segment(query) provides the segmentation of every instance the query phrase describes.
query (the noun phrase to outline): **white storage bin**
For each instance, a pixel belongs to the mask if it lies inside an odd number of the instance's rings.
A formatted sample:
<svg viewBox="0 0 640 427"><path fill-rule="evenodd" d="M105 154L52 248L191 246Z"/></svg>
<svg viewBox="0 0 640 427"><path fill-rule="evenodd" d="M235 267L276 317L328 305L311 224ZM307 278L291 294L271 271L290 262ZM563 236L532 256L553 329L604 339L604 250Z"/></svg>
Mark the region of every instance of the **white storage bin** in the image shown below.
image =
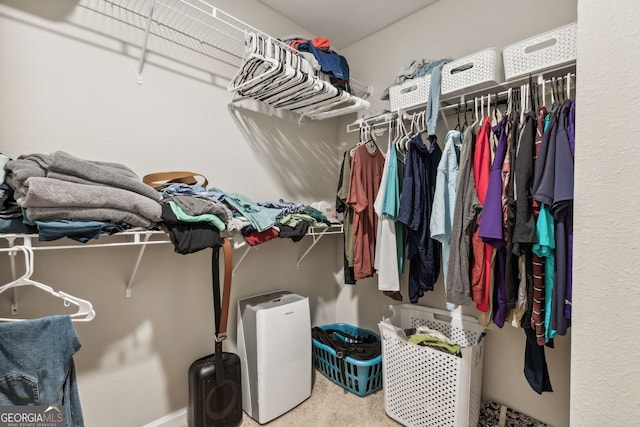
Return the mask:
<svg viewBox="0 0 640 427"><path fill-rule="evenodd" d="M406 426L445 427L477 426L481 404L482 371L483 365L484 328L473 318L456 313L410 304L399 304L390 308L395 314L379 323L382 340L382 356L384 404L387 415ZM424 325L441 332L462 346L462 357L450 354L425 346L421 346L408 342L403 330L420 326Z"/></svg>
<svg viewBox="0 0 640 427"><path fill-rule="evenodd" d="M451 62L444 65L442 69L441 95L453 94L457 92L482 89L497 84L502 83L504 79L503 73L502 54L500 50L495 48L490 48Z"/></svg>
<svg viewBox="0 0 640 427"><path fill-rule="evenodd" d="M554 67L560 66L574 62L577 57L577 24L573 23L514 44L508 46L503 49L503 55L506 81L525 76L531 73L538 73Z"/></svg>
<svg viewBox="0 0 640 427"><path fill-rule="evenodd" d="M393 112L398 110L418 105L427 102L430 86L431 75L429 74L423 76L408 80L401 84L390 87L389 91L390 107Z"/></svg>

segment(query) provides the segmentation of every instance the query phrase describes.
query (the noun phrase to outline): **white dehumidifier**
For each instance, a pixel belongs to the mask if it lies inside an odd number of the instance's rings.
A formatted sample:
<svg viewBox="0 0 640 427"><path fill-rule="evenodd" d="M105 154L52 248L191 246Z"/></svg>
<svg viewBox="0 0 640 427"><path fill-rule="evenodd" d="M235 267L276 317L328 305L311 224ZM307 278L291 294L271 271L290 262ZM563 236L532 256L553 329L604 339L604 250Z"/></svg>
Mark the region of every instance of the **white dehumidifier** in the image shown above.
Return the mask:
<svg viewBox="0 0 640 427"><path fill-rule="evenodd" d="M237 343L237 350L241 360L242 396L244 411L262 425L285 413L305 400L311 395L312 379L312 346L309 303L308 298L283 290L267 293L238 300Z"/></svg>

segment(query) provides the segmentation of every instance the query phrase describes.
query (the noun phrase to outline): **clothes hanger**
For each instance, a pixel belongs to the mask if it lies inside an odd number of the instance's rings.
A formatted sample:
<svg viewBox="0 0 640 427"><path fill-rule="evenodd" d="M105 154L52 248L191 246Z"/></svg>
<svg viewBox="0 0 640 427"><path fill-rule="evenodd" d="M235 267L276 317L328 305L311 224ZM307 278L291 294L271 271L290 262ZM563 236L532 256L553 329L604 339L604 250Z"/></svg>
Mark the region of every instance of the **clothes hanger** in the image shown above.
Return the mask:
<svg viewBox="0 0 640 427"><path fill-rule="evenodd" d="M372 154L379 150L374 134L373 134L371 125L367 124L365 124L365 136L366 140L365 145L369 153Z"/></svg>
<svg viewBox="0 0 640 427"><path fill-rule="evenodd" d="M367 109L370 105L369 101L361 99L353 99L349 97L345 102L351 105L347 105L339 108L331 108L336 106L335 105L328 107L332 109L323 109L327 111L316 112L318 111L302 115L302 117L306 116L310 117L314 119L323 119L342 115L362 109L362 108Z"/></svg>
<svg viewBox="0 0 640 427"><path fill-rule="evenodd" d="M265 90L256 98L270 105L276 104L279 102L283 102L293 96L303 93L314 86L314 81L312 76L305 68L311 68L306 61L297 55L288 55L292 63L285 63L285 67L293 70L285 74L275 81L274 88Z"/></svg>
<svg viewBox="0 0 640 427"><path fill-rule="evenodd" d="M302 118L306 116L315 119L322 119L341 115L358 110L362 108L369 108L370 102L359 98L352 98L346 91L341 91L340 101L336 101L302 114Z"/></svg>
<svg viewBox="0 0 640 427"><path fill-rule="evenodd" d="M283 72L275 76L272 82L266 87L257 87L261 90L254 97L270 105L274 106L280 103L284 103L309 92L315 83L311 71L311 67L309 63L300 56L291 52L290 48L277 45L277 48L283 51L281 55L284 68Z"/></svg>
<svg viewBox="0 0 640 427"><path fill-rule="evenodd" d="M464 132L467 128L469 124L468 125L467 112L467 108L468 110L467 103L468 101L465 100L464 103L464 122L461 128L461 132Z"/></svg>
<svg viewBox="0 0 640 427"><path fill-rule="evenodd" d="M460 117L460 100L458 100L456 109L457 123L455 127L454 126L454 130L461 131L462 127L461 128Z"/></svg>
<svg viewBox="0 0 640 427"><path fill-rule="evenodd" d="M280 71L281 67L281 62L278 58L279 50L274 48L273 43L264 39L261 35L257 34L249 33L248 37L251 43L252 51L231 81L227 90L237 92L247 90L260 83L268 79Z"/></svg>
<svg viewBox="0 0 640 427"><path fill-rule="evenodd" d="M291 81L291 80L296 74L295 68L290 65L291 63L290 52L278 45L273 45L272 48L275 54L275 58L279 63L278 71L265 80L257 83L244 90L238 91L242 95L257 98L280 88L286 83Z"/></svg>
<svg viewBox="0 0 640 427"><path fill-rule="evenodd" d="M10 289L28 285L36 287L54 296L63 300L66 307L71 304L75 305L79 308L76 313L69 315L73 321L91 321L95 316L95 312L91 303L87 300L81 299L61 291L57 291L45 284L35 281L30 278L34 270L33 265L33 249L23 246L16 246L11 249L20 250L24 252L25 264L25 273L19 278L0 287L0 293ZM21 321L27 319L11 318L0 318L0 321Z"/></svg>
<svg viewBox="0 0 640 427"><path fill-rule="evenodd" d="M314 86L305 92L299 94L295 94L289 99L284 102L279 102L272 105L277 108L286 108L294 111L303 112L313 110L334 102L346 99L348 94L340 90L327 82L321 80L314 76Z"/></svg>
<svg viewBox="0 0 640 427"><path fill-rule="evenodd" d="M403 141L407 133L407 132L402 115L403 114L399 114L396 119L396 151L404 156L406 153Z"/></svg>
<svg viewBox="0 0 640 427"><path fill-rule="evenodd" d="M496 124L498 123L504 114L505 113L500 113L499 108L499 94L497 91L494 96L495 96L495 100L494 117Z"/></svg>
<svg viewBox="0 0 640 427"><path fill-rule="evenodd" d="M356 150L366 142L365 130L366 124L365 122L361 122L359 126L359 135L358 142L355 147L353 147L350 151L350 155L353 156Z"/></svg>

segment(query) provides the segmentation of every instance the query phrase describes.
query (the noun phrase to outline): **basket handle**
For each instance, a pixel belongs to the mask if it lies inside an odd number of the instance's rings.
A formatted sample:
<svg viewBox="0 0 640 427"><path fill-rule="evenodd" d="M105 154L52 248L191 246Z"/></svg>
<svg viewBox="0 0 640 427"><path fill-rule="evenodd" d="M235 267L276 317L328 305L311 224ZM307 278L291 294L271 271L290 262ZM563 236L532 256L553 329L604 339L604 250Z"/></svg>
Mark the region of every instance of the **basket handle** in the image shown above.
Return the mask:
<svg viewBox="0 0 640 427"><path fill-rule="evenodd" d="M475 66L475 62L468 62L464 64L462 64L451 69L449 72L450 75L454 75L471 69Z"/></svg>
<svg viewBox="0 0 640 427"><path fill-rule="evenodd" d="M528 55L533 54L538 51L550 48L559 42L555 36L546 40L544 40L528 46L523 49L523 53Z"/></svg>
<svg viewBox="0 0 640 427"><path fill-rule="evenodd" d="M429 309L425 311L424 316L425 317L431 320L437 320L450 322L455 325L462 327L464 322L469 322L478 323L477 319L471 316L464 315L457 309L456 311L452 311L434 308L430 307L425 307ZM399 307L408 304L400 304L396 305L389 305L389 310L393 313L392 317L395 317L397 313L396 312L395 307L398 306Z"/></svg>
<svg viewBox="0 0 640 427"><path fill-rule="evenodd" d="M418 85L417 84L412 82L412 84L408 85L405 87L401 87L400 92L401 95L404 95L411 92L415 91L418 89Z"/></svg>

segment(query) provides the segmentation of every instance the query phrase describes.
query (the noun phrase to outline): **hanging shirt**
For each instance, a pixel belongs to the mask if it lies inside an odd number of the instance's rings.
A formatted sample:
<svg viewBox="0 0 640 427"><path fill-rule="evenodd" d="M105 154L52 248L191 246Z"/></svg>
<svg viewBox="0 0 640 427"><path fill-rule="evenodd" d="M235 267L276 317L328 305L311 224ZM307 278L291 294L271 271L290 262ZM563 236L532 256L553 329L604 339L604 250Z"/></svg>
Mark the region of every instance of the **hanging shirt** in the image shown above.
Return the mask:
<svg viewBox="0 0 640 427"><path fill-rule="evenodd" d="M511 240L514 244L514 253L518 255L525 252L525 247L520 248L520 244L531 244L536 242L535 231L535 221L533 215L532 199L530 195L530 191L533 181L534 161L534 148L537 125L537 121L534 113L530 111L524 115L524 120L521 133L516 149L516 156L513 164L514 184L515 214L515 222Z"/></svg>
<svg viewBox="0 0 640 427"><path fill-rule="evenodd" d="M409 283L409 298L411 303L417 303L419 298L423 296L425 291L432 291L439 274L441 249L438 241L431 239L429 228L437 170L441 158L442 152L437 143L435 135L426 137L426 133L422 132L415 136L409 141L398 220L407 226L407 232L406 257L410 260Z"/></svg>
<svg viewBox="0 0 640 427"><path fill-rule="evenodd" d="M477 309L482 312L487 312L489 308L490 276L492 252L493 248L489 245L484 243L478 235L478 227L476 227L472 235L473 265L471 271L471 280L472 298L476 303ZM478 132L473 161L473 171L478 199L483 207L485 202L489 182L489 178L491 163L491 151L489 141L489 134L491 127L491 121L490 117L485 117Z"/></svg>
<svg viewBox="0 0 640 427"><path fill-rule="evenodd" d="M353 269L353 210L346 202L349 190L349 182L351 167L351 155L349 149L344 154L338 184L336 199L336 212L342 212L344 216L343 221L343 250L344 278L345 284L356 284Z"/></svg>
<svg viewBox="0 0 640 427"><path fill-rule="evenodd" d="M483 208L482 219L479 228L478 235L486 242L497 248L504 246L502 193L503 189L503 166L507 151L507 133L506 128L508 120L507 116L504 116L501 121L491 130L498 135L499 140L494 159L490 169L489 182Z"/></svg>
<svg viewBox="0 0 640 427"><path fill-rule="evenodd" d="M396 161L395 150L395 144L390 140L379 190L374 203L374 210L377 216L377 230L374 266L378 274L378 289L382 291L400 291L400 283L398 270L395 229L395 221L384 215L383 212L385 198L388 191L393 191L393 188L389 188L389 176L395 174L395 168L391 171L391 163Z"/></svg>
<svg viewBox="0 0 640 427"><path fill-rule="evenodd" d="M536 228L538 243L534 244L532 249L534 253L540 257L545 259L544 266L544 294L545 294L543 319L544 323L544 335L546 343L556 335L556 331L550 327L552 310L551 306L552 302L554 282L555 258L555 227L553 217L544 204L541 205L539 214L537 219Z"/></svg>
<svg viewBox="0 0 640 427"><path fill-rule="evenodd" d="M446 281L451 242L451 235L453 226L460 153L462 145L462 135L459 131L453 130L448 132L445 138L445 144L441 159L437 167L436 185L433 204L433 209L430 221L430 226L431 238L439 241L442 246L442 261L444 281Z"/></svg>
<svg viewBox="0 0 640 427"><path fill-rule="evenodd" d="M404 158L401 159L398 155L398 149L396 144L393 144L390 149L389 156L394 160L390 160L386 189L382 206L382 212L385 217L393 220L395 229L397 260L397 268L399 277L401 277L404 269L404 248L406 241L406 230L404 224L398 221L400 206L400 197L402 189L402 182L404 174Z"/></svg>
<svg viewBox="0 0 640 427"><path fill-rule="evenodd" d="M519 131L520 114L515 113L507 124L507 145L505 157L502 168L502 178L503 182L502 193L503 225L503 234L506 246L505 255L504 277L505 283L505 295L507 307L507 315L510 315L509 311L515 308L517 299L518 277L518 257L513 254L512 249L513 245L511 241L513 225L515 204L513 200L513 183L511 167L512 161L515 157L515 145L518 139Z"/></svg>
<svg viewBox="0 0 640 427"><path fill-rule="evenodd" d="M533 214L533 199L531 195L531 187L533 179L535 138L537 129L537 118L532 110L524 114L522 126L516 149L516 156L513 164L515 211L515 220L512 235L512 251L515 256L524 256L524 269L520 269L521 277L521 283L518 294L517 306L523 311L521 323L530 328L531 318L531 310L533 303L533 261L531 249L531 245L536 242L535 227L535 220Z"/></svg>
<svg viewBox="0 0 640 427"><path fill-rule="evenodd" d="M532 255L533 267L533 289L531 315L531 326L535 332L538 345L545 345L546 341L545 334L544 320L545 316L545 257L541 256L532 248L533 256ZM544 132L544 121L548 113L546 107L543 106L538 109L537 124L534 153L534 165L537 160L537 155L540 150L541 143ZM532 202L534 217L536 221L536 241L539 241L539 234L537 230L538 220L540 213L540 203L533 198Z"/></svg>
<svg viewBox="0 0 640 427"><path fill-rule="evenodd" d="M353 248L354 254L354 270L355 280L373 276L375 272L374 267L375 240L377 227L377 217L374 211L373 204L379 188L384 166L384 158L380 150L376 148L375 152L371 153L367 150L367 145L363 144L357 147L354 152L352 161L347 204L354 209L354 244Z"/></svg>
<svg viewBox="0 0 640 427"><path fill-rule="evenodd" d="M478 235L486 243L496 248L496 255L494 273L493 321L497 326L502 327L506 318L507 308L505 281L506 252L503 231L503 202L502 198L503 184L503 166L507 151L507 133L508 116L505 115L497 125L492 128L493 132L498 135L498 144L491 168L488 187L482 214L482 220L479 227Z"/></svg>
<svg viewBox="0 0 640 427"><path fill-rule="evenodd" d="M450 255L447 278L445 284L447 308L451 309L458 305L465 305L470 303L471 286L470 277L471 239L478 217L482 210L482 206L478 199L473 176L473 156L476 136L475 125L472 125L465 131L463 141L459 166L458 183L457 187L453 226L452 230Z"/></svg>
<svg viewBox="0 0 640 427"><path fill-rule="evenodd" d="M559 335L565 335L569 325L571 300L567 298L571 293L570 255L573 232L573 199L574 177L574 160L568 132L570 111L572 106L572 100L566 100L563 105L559 114L556 139L556 150L554 196L554 201L552 209L556 225L556 281L554 289L554 299L555 303L554 314L552 318L552 325Z"/></svg>

